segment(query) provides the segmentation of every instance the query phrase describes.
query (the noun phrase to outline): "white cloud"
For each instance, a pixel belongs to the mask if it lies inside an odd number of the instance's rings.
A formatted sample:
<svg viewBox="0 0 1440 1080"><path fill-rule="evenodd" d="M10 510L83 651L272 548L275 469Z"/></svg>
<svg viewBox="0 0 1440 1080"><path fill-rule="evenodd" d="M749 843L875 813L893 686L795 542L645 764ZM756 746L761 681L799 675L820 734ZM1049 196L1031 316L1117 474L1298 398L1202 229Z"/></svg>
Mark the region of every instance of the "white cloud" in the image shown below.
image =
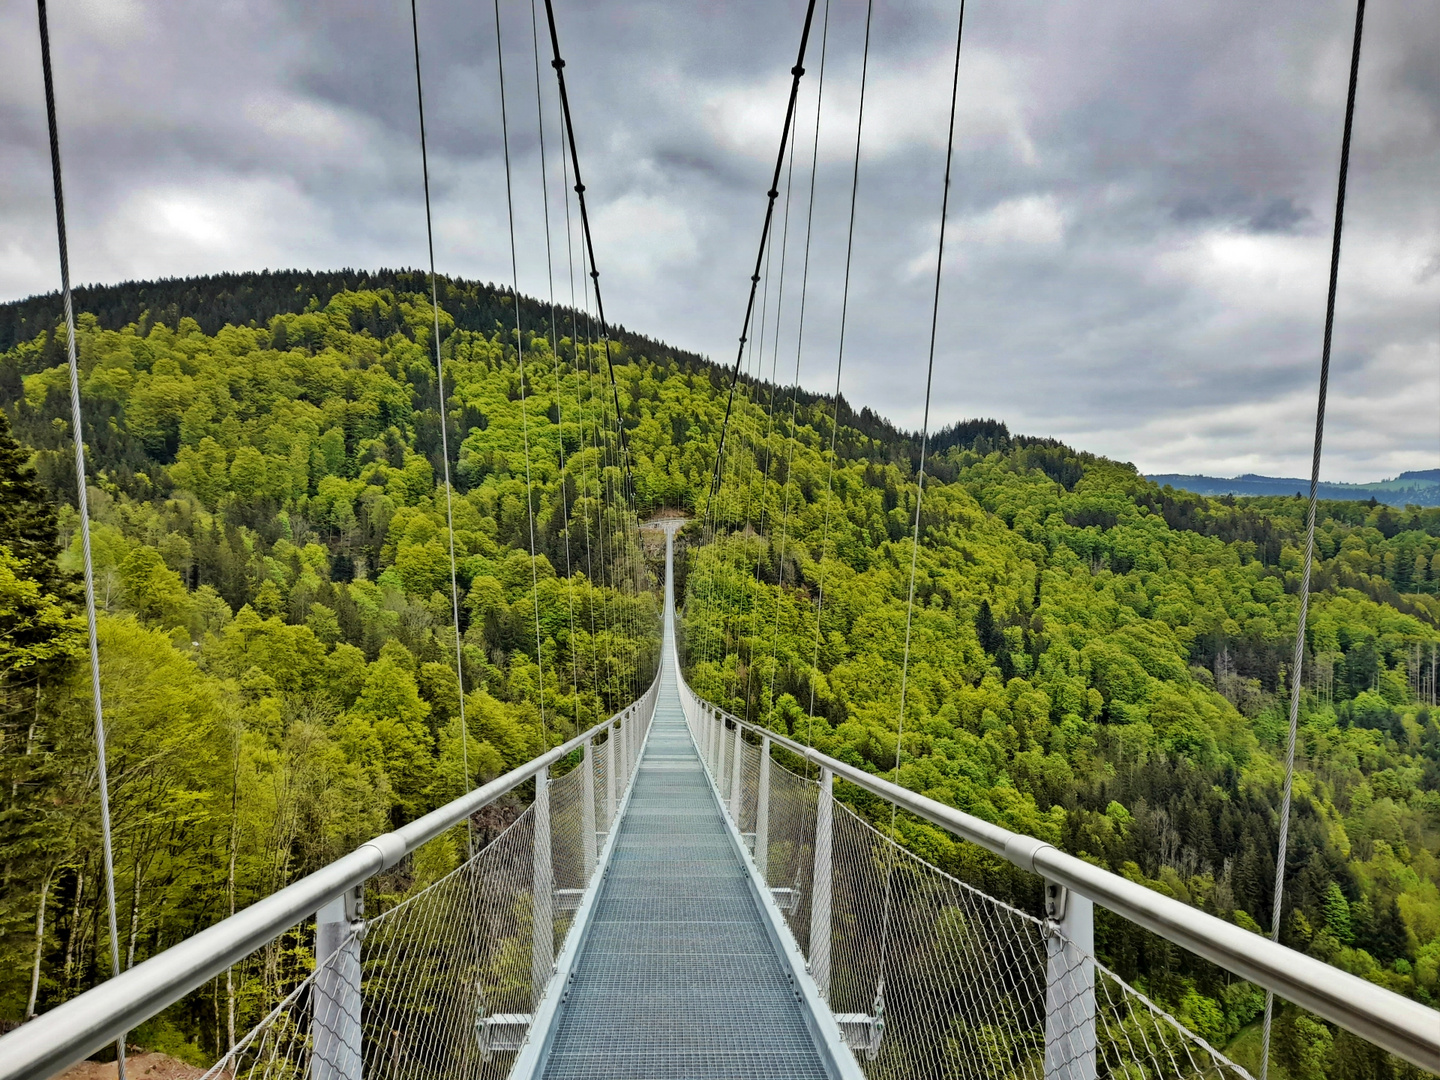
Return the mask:
<svg viewBox="0 0 1440 1080"><path fill-rule="evenodd" d="M967 244L999 245L1006 244L1053 247L1061 244L1065 238L1066 216L1054 194L1023 196L1003 201L985 212L956 221L950 228L957 246Z"/></svg>
<svg viewBox="0 0 1440 1080"><path fill-rule="evenodd" d="M698 252L698 244L688 213L680 204L660 196L628 193L602 207L596 215L594 227L598 243L606 255L602 268L605 272L632 277L649 278L696 259Z"/></svg>
<svg viewBox="0 0 1440 1080"><path fill-rule="evenodd" d="M947 141L953 52L944 49L909 58L895 69L872 63L867 79L861 166L913 152L916 148L943 151ZM1038 163L1038 149L1027 130L1015 64L978 46L966 52L961 66L956 126L957 141L969 147L996 146L1027 166ZM715 86L704 96L703 115L711 136L722 150L773 163L791 80L788 75L776 74L760 82ZM819 153L822 164L841 164L853 160L855 130L859 114L860 70L857 62L843 70L827 72L820 121ZM816 81L803 82L794 125L802 159L807 158L814 136Z"/></svg>

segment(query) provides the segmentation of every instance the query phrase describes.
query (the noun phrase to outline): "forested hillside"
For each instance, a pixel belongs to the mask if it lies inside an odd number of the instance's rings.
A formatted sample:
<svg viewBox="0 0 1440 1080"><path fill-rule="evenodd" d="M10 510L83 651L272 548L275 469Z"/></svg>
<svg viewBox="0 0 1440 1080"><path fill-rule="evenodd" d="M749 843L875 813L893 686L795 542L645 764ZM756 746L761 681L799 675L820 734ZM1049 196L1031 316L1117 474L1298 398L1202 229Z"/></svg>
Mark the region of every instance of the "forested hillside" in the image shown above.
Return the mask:
<svg viewBox="0 0 1440 1080"><path fill-rule="evenodd" d="M430 342L432 312L418 278L366 283L265 309L252 295L237 326L125 311L120 300L80 326L117 827L122 953L140 959L462 787L438 402ZM908 786L1068 849L1251 928L1267 927L1304 508L1296 498L1209 499L1155 487L1130 467L974 420L944 428L930 445L900 777ZM524 301L525 427L537 511L531 559L513 299L446 282L441 300L471 763L479 779L610 710L654 669L658 582L611 497L622 481L601 356L582 323ZM713 545L697 521L683 535L684 646L695 687L730 708L879 772L894 767L918 440L848 405L832 434L830 402L745 380L731 427ZM1440 715L1433 707L1440 628L1440 511L1324 503L1310 623L1284 940L1425 1002L1440 998ZM63 340L35 301L0 364L0 400L21 444L0 455L0 602L6 790L0 1011L19 1020L37 970L41 1009L104 976L88 687L73 584L77 561ZM666 508L703 512L725 403L720 370L637 336L619 346L615 376L641 516ZM1215 1044L1243 1041L1262 999L1213 969L1107 919L1098 930L1106 961ZM1278 1046L1293 1077L1360 1075L1356 1041L1286 1011ZM928 858L1022 904L1035 903L1022 880L930 828L901 821L905 839ZM222 990L141 1035L201 1057L221 1041ZM306 962L300 939L240 989L251 1016ZM536 657L533 573L544 624Z"/></svg>

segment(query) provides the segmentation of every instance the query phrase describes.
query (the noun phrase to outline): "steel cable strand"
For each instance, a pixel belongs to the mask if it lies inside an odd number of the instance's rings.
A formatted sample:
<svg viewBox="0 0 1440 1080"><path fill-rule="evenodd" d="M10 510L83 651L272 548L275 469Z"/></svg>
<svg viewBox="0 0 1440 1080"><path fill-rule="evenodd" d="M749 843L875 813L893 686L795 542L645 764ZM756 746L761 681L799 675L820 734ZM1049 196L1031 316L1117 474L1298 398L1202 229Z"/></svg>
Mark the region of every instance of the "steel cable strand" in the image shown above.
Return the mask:
<svg viewBox="0 0 1440 1080"><path fill-rule="evenodd" d="M759 464L763 445L760 418L744 408L742 402L742 413L752 421L748 478L745 483L745 525L740 535L748 542L757 501L763 505L766 481ZM767 324L773 242L767 243L763 277L760 325L751 348L751 356L754 361L753 385L757 394L764 391L761 377ZM753 613L758 604L753 591L747 588L747 594L742 597L742 603L752 614L750 639L742 637L744 612L737 612L737 663L732 697L739 697L739 666L743 645L748 644L749 659L753 662L755 621ZM743 714L749 720L749 695L752 665L746 662L746 683ZM758 550L754 578L758 585L760 573L760 556ZM748 560L742 544L740 556L748 572ZM762 533L756 530L756 537L763 545ZM760 490L756 493L757 482Z"/></svg>
<svg viewBox="0 0 1440 1080"><path fill-rule="evenodd" d="M597 417L594 430L597 466L595 500L595 511L602 558L602 575L605 586L606 610L606 673L604 681L609 697L615 698L621 682L619 673L621 666L616 657L616 646L623 615L619 608L614 531L606 513L607 494L613 503L613 492L611 427L606 414L608 395L602 393L598 395ZM587 272L581 280L585 288L587 321L587 355L593 365L595 345L594 322L591 317L590 280ZM591 404L597 403L594 391L594 371L591 367ZM588 258L582 246L582 273L588 264ZM606 550L607 529L610 537L608 554ZM606 711L614 704L613 700L607 704Z"/></svg>
<svg viewBox="0 0 1440 1080"><path fill-rule="evenodd" d="M761 467L762 456L768 451L769 417L773 415L773 378L770 382L770 401L763 409L758 401L767 387L763 377L765 345L767 334L774 238L773 231L768 241L761 287L761 307L759 329L751 338L750 359L753 363L753 373L747 361L746 374L755 395L749 402L752 408L742 412L751 422L748 461L748 476L745 483L745 525L741 536L754 531L757 541L756 563L753 579L758 589L760 582L760 569L763 556L765 507L768 482L767 470ZM742 599L745 610L736 613L737 643L745 644L747 653L744 716L749 719L750 686L753 675L754 645L758 625L757 614L760 605L756 589L747 587ZM750 615L751 630L748 638L741 634L746 612ZM750 579L748 558L742 546L739 555ZM737 647L736 694L738 698L738 662L741 655ZM736 465L743 468L746 463L743 455ZM761 416L766 417L763 436ZM754 527L757 514L759 518L759 530Z"/></svg>
<svg viewBox="0 0 1440 1080"><path fill-rule="evenodd" d="M954 56L945 166L942 195L927 363L927 373L916 485L916 503L908 591L893 783L899 784L899 771L903 749L904 723L912 633L914 600L921 528L925 466L941 286L953 162L955 127L958 98L958 80L966 0L960 0ZM883 965L888 934L891 897L891 879L887 872L881 952ZM876 992L877 1012L883 1002L884 986L883 966ZM896 829L898 807L892 802L891 831Z"/></svg>
<svg viewBox="0 0 1440 1080"><path fill-rule="evenodd" d="M564 416L562 407L563 391L556 316L545 131L537 16L535 0L531 0L532 44L533 50L543 216L544 220L547 278L551 332L549 341L554 367L558 438L557 442L559 499L565 547L565 571L572 665L572 690L576 736L581 730L578 660L575 649L575 624L569 516L566 494L566 463L563 426Z"/></svg>
<svg viewBox="0 0 1440 1080"><path fill-rule="evenodd" d="M809 706L807 710L806 745L812 745L814 708L819 670L819 653L822 630L825 589L825 566L834 500L834 482L841 398L840 390L848 316L848 303L853 262L855 224L857 215L858 179L866 93L868 82L868 58L873 12L873 0L867 0L867 5L855 140L850 190L850 199L837 350L825 502L821 542L817 567L817 607Z"/></svg>
<svg viewBox="0 0 1440 1080"><path fill-rule="evenodd" d="M804 62L815 10L816 0L808 0L796 62L791 70L792 80L780 142L770 188L767 193L767 206L745 311L736 359L732 372L724 419L717 447L714 476L707 502L713 500L720 483L720 465L724 455L726 433L733 404L736 384L753 313L756 293L760 280L761 262L766 253L776 199L779 194L778 186L793 122L800 82L804 72Z"/></svg>
<svg viewBox="0 0 1440 1080"><path fill-rule="evenodd" d="M71 421L81 542L97 771L97 785L100 808L102 866L104 870L112 978L121 972L114 874L113 841L109 788L106 736L98 643L98 627L91 542L77 339L68 260L68 239L64 207L63 182L46 0L36 0L56 222L57 245L66 336L66 345L70 391ZM125 1036L122 1032L116 1043L118 1080L125 1080L126 1070Z"/></svg>
<svg viewBox="0 0 1440 1080"><path fill-rule="evenodd" d="M1319 479L1329 375L1346 192L1366 0L1357 0L1338 178L1312 456L1312 465L1306 517L1306 541L1300 586L1298 618L1291 669L1288 734L1271 917L1271 940L1277 942L1280 936L1296 748L1308 608L1314 552ZM1267 1080L1274 999L1273 991L1267 990L1262 1035L1261 1080Z"/></svg>
<svg viewBox="0 0 1440 1080"><path fill-rule="evenodd" d="M465 710L465 684L463 668L463 649L459 616L458 579L455 551L455 531L453 509L453 486L451 481L448 445L448 413L441 351L438 288L436 275L423 94L416 0L411 0L412 30L426 227L433 323L432 331L436 372L442 448L442 473L445 486L448 553L459 711L463 782L461 794L467 794L471 788L471 778L468 766L468 727ZM467 819L466 834L467 851L473 855L472 827Z"/></svg>
<svg viewBox="0 0 1440 1080"><path fill-rule="evenodd" d="M629 637L627 614L623 600L620 547L622 540L618 537L613 512L616 496L615 476L619 454L612 425L606 410L610 408L611 395L601 393L598 402L601 421L597 427L597 438L602 436L600 480L597 492L596 512L603 538L608 531L609 551L605 564L608 580L608 599L610 607L609 641L607 646L608 672L607 686L613 683L611 691L612 705L619 704L626 682L624 649Z"/></svg>
<svg viewBox="0 0 1440 1080"><path fill-rule="evenodd" d="M773 251L773 237L767 252L761 288L761 315L758 332L752 335L744 377L748 380L747 391L742 393L736 438L737 444L748 434L748 451L737 454L733 471L737 477L743 476L743 524L736 529L741 541L735 550L737 566L744 574L739 578L741 591L736 596L735 624L736 654L735 686L732 696L735 712L740 713L739 664L744 659L746 668L745 714L749 712L748 699L751 670L749 661L753 659L754 610L757 605L750 582L758 579L759 563L758 552L755 574L750 574L747 547L752 533L761 542L761 532L754 527L758 504L763 501L765 482L760 469L763 442L761 421L765 413L760 401L764 388L762 373L771 279L770 274ZM751 615L751 633L747 638L744 628L747 613Z"/></svg>
<svg viewBox="0 0 1440 1080"><path fill-rule="evenodd" d="M788 545L788 526L790 503L790 490L796 441L796 425L808 284L818 163L818 149L828 38L829 0L826 1L822 17L822 35L817 83L817 92L805 229L805 238L797 329L794 377L792 383L790 421L783 498L781 538L774 634L772 638L772 663L770 685L770 695L773 703L775 674L778 668L778 639L785 552Z"/></svg>
<svg viewBox="0 0 1440 1080"><path fill-rule="evenodd" d="M612 559L606 553L606 533L603 509L605 488L608 481L608 442L602 442L602 432L609 432L604 416L604 395L600 395L598 408L592 409L592 435L596 473L594 501L596 516L596 536L600 552L600 578L605 638L605 666L600 681L603 695L609 696L610 680L615 670L614 650L615 614ZM590 315L589 281L585 276L586 256L582 246L581 262L586 318L585 354L587 361L587 386L591 405L595 406L593 351L593 325ZM602 712L607 712L610 706L602 696ZM597 668L600 661L598 645L596 651Z"/></svg>
<svg viewBox="0 0 1440 1080"><path fill-rule="evenodd" d="M764 444L764 466L759 475L760 497L760 530L761 544L757 549L755 602L752 607L751 662L747 669L746 712L744 717L748 722L751 696L750 685L754 670L755 646L760 634L761 599L763 595L761 568L766 550L774 551L766 529L770 497L770 474L773 463L773 444L775 405L778 390L778 357L784 306L784 294L788 249L788 235L789 217L792 201L794 156L797 140L791 139L781 233L781 255L777 291L776 316L772 352L772 360ZM780 591L777 587L777 608ZM762 336L764 329L764 320L762 316Z"/></svg>
<svg viewBox="0 0 1440 1080"><path fill-rule="evenodd" d="M593 547L604 538L591 532L589 463L595 461L598 487L598 440L591 417L585 406L585 401L593 398L593 366L590 359L590 332L588 286L584 291L586 333L583 341L579 330L580 310L575 300L574 281L575 275L572 224L570 214L570 188L568 180L568 158L562 153L562 173L565 179L565 198L571 302L572 346L576 383L576 407L580 416L581 476L578 499L585 540L589 604L591 671L596 700L597 717L604 714L599 636L596 620L597 595L603 623L608 617L608 600L603 589L604 557L602 542L599 564L600 579L596 575ZM579 367L582 354L585 359L585 369ZM597 580L601 585L597 594ZM584 283L583 264L581 274Z"/></svg>
<svg viewBox="0 0 1440 1080"><path fill-rule="evenodd" d="M739 598L734 591L732 557L740 550L742 563L744 535L739 522L748 517L749 488L739 493L736 480L731 483L726 498L717 498L716 515L716 571L719 590L716 596L722 633L717 648L717 660L721 666L722 682L724 665L729 657L733 637L737 668L731 675L730 700L732 704L737 693L740 644L737 631ZM723 467L733 478L743 474L743 462L740 453L733 453L724 460ZM748 418L743 400L736 423L741 426L736 436L737 443L743 438L743 425ZM747 344L746 377L754 354L754 341ZM726 528L720 529L720 516L723 512Z"/></svg>
<svg viewBox="0 0 1440 1080"><path fill-rule="evenodd" d="M570 297L572 371L574 376L576 411L579 417L578 426L580 442L581 474L577 489L577 500L581 502L584 541L588 604L587 609L590 627L591 673L596 699L596 719L603 714L603 708L599 680L594 593L595 584L589 514L583 503L588 496L588 480L586 470L586 417L582 396L582 376L579 362L581 345L574 283L575 277L573 229L570 211L570 194L568 178L568 159L563 152L561 158L566 227L567 273Z"/></svg>
<svg viewBox="0 0 1440 1080"><path fill-rule="evenodd" d="M572 117L564 74L565 61L561 57L553 0L544 0L553 55L552 66L556 73L565 137L569 147L585 250L589 265L589 275L595 291L596 310L601 326L601 339L604 344L606 361L615 408L617 431L626 473L626 488L632 492L634 487L627 455L623 456L626 443L618 392L610 350L610 338L599 283L599 273L594 254L593 240L584 193L586 189L582 179Z"/></svg>
<svg viewBox="0 0 1440 1080"><path fill-rule="evenodd" d="M521 306L518 285L518 261L515 230L511 159L509 151L508 124L499 0L493 0L499 94L502 124L502 144L504 153L510 257L512 268L512 295L515 307L516 350L520 397L519 401L525 468L525 482L536 648L538 709L540 717L542 740L548 749L548 729L545 712L544 693L544 663L539 604L535 516L528 428L528 400L525 383L524 344L521 323Z"/></svg>
<svg viewBox="0 0 1440 1080"><path fill-rule="evenodd" d="M620 561L614 524L607 509L615 503L614 463L619 453L611 439L612 427L606 413L611 395L599 394L598 399L598 418L595 429L597 465L596 513L602 553L602 565L607 581L608 628L607 643L607 688L614 679L613 704L617 703L624 683L623 643L616 638L628 639L628 629L618 576ZM587 317L587 356L593 359L596 344L590 294L595 281L587 247L582 246L582 269ZM605 536L608 529L609 535L609 554L605 555ZM621 656L617 661L617 645L621 645ZM605 346L608 360L608 342Z"/></svg>

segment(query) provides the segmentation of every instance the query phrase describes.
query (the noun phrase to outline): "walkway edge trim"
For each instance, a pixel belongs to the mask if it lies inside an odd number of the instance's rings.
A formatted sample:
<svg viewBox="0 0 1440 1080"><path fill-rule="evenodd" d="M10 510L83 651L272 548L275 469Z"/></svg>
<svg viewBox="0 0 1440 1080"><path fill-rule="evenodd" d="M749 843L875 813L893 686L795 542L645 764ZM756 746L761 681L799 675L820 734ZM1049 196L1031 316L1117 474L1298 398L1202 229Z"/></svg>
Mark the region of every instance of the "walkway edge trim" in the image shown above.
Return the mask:
<svg viewBox="0 0 1440 1080"><path fill-rule="evenodd" d="M535 1080L543 1075L575 971L593 925L593 916L608 876L608 871L619 833L635 788L653 726L658 695L652 699L650 720L640 747L636 754L636 765L611 825L593 873L577 908L552 974L525 1037L508 1074L509 1080Z"/></svg>
<svg viewBox="0 0 1440 1080"><path fill-rule="evenodd" d="M805 958L759 872L717 786L688 722L686 728L701 762L701 768L711 794L717 804L726 827L726 833L745 871L752 898L762 913L766 930L800 998L812 1039L827 1069L836 1080L866 1080L864 1073L847 1045L833 1013L811 976ZM680 675L677 664L677 677L680 693L699 701Z"/></svg>

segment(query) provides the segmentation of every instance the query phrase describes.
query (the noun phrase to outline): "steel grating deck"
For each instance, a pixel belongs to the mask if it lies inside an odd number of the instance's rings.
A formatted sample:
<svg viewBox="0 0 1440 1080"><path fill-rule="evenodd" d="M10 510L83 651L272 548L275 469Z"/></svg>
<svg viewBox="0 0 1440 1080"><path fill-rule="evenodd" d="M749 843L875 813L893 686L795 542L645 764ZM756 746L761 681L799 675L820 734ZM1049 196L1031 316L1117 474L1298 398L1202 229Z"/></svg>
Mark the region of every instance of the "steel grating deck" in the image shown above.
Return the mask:
<svg viewBox="0 0 1440 1080"><path fill-rule="evenodd" d="M684 720L668 648L666 664L650 734L582 953L553 1037L544 1075L555 1080L613 1078L628 1080L739 1080L752 1077L803 1080L828 1076L809 1032L803 1008L772 944L705 777Z"/></svg>

